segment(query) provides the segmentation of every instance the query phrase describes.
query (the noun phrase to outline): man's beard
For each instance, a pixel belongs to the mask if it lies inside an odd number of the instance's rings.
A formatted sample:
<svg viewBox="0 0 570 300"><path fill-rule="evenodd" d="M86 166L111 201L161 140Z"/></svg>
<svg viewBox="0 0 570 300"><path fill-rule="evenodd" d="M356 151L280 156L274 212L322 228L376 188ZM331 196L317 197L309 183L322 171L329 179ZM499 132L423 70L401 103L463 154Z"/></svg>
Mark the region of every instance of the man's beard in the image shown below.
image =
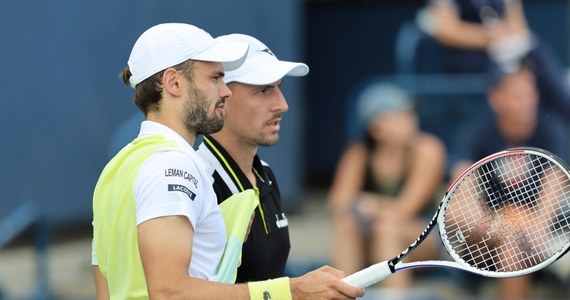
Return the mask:
<svg viewBox="0 0 570 300"><path fill-rule="evenodd" d="M256 145L264 147L269 147L274 145L277 144L280 138L279 132L277 132L272 135L268 137L266 136L261 135L254 138L254 141ZM281 119L282 117L282 113L275 113L274 118L278 118Z"/></svg>
<svg viewBox="0 0 570 300"><path fill-rule="evenodd" d="M254 139L254 143L259 146L264 147L269 147L274 145L277 144L280 138L278 133L276 133L276 137L271 139L271 138L262 137L258 137Z"/></svg>
<svg viewBox="0 0 570 300"><path fill-rule="evenodd" d="M188 131L198 134L209 134L217 132L223 128L224 122L223 117L219 116L214 112L212 116L208 115L208 101L207 96L198 89L190 85L189 98L190 100L186 101L183 107L184 123ZM218 102L222 102L221 98Z"/></svg>

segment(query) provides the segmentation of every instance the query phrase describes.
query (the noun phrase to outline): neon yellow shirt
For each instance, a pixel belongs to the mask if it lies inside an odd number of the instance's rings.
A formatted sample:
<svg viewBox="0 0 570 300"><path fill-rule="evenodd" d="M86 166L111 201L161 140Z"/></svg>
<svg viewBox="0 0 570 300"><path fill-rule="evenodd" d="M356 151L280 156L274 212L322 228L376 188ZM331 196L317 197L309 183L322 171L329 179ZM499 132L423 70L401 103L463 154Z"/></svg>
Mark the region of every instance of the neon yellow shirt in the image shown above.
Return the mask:
<svg viewBox="0 0 570 300"><path fill-rule="evenodd" d="M194 150L172 131L164 126L153 122L145 121L141 126L141 135L118 153L105 167L96 186L93 200L94 226L93 249L93 264L98 266L107 281L112 299L148 299L146 282L138 248L137 225L152 218L171 215L186 215L194 227L194 234L192 252L192 262L189 268L189 276L227 283L233 283L241 260L241 246L245 237L249 221L257 204L255 190L247 190L237 195L220 208L215 200L211 179L200 159L193 156ZM150 156L156 153L160 156Z"/></svg>
<svg viewBox="0 0 570 300"><path fill-rule="evenodd" d="M134 139L130 146L122 149L107 165L103 171L95 188L93 200L93 208L94 218L93 222L94 232L93 244L100 270L107 280L112 299L148 299L148 294L144 272L138 249L135 199L134 190L135 179L142 164L148 157L160 148L177 146L174 142L167 141L160 135ZM115 180L119 177L123 180Z"/></svg>

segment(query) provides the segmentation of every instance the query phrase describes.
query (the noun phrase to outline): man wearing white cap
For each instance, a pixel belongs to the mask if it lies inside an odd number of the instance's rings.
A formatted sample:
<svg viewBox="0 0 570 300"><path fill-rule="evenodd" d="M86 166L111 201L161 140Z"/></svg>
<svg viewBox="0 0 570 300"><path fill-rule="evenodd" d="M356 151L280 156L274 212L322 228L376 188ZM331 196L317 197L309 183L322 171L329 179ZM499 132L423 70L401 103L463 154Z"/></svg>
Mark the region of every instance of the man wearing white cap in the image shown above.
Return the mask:
<svg viewBox="0 0 570 300"><path fill-rule="evenodd" d="M153 26L142 34L134 45L126 68L121 74L123 81L135 89L134 102L145 115L138 137L128 144L107 164L96 185L93 198L93 226L94 230L92 260L98 299L230 299L254 299L247 284L231 285L211 282L223 253L226 240L226 229L212 189L211 176L205 171L207 167L192 147L197 135L213 133L222 128L225 102L231 92L223 81L224 71L232 70L242 65L248 47L247 43L231 43L212 38L207 32L190 24L168 23ZM362 295L362 291L356 289L343 291L353 297ZM270 283L260 284L262 292L272 293Z"/></svg>
<svg viewBox="0 0 570 300"><path fill-rule="evenodd" d="M225 105L224 126L221 131L203 137L203 141L198 150L199 154L215 168L213 175L214 188L220 204L231 196L249 189L255 189L259 201L249 235L243 246L241 265L238 270L236 282L247 282L283 276L286 262L289 254L290 244L287 218L282 208L279 187L274 174L268 164L258 157L256 149L260 146L271 146L279 141L280 120L289 108L280 88L284 76L305 76L309 71L307 64L278 60L274 53L262 42L250 36L242 34L231 34L218 38L228 42L249 42L248 55L243 65L235 70L226 72L224 80L232 92Z"/></svg>

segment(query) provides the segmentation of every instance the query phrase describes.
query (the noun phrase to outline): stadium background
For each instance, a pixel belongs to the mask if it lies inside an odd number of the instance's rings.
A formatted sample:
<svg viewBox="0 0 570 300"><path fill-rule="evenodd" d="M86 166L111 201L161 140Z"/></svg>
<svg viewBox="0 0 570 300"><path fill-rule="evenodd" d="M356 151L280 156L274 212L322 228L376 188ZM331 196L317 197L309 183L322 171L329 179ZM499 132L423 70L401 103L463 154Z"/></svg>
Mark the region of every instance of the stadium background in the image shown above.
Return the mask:
<svg viewBox="0 0 570 300"><path fill-rule="evenodd" d="M0 80L2 115L0 158L2 169L0 173L0 249L14 247L21 235L32 234L29 224L41 224L35 228L48 237L35 242L49 244L50 236L89 226L91 219L91 196L97 177L110 156L136 133L140 114L131 102L132 91L119 80L118 73L124 67L134 40L148 27L161 22L188 22L201 27L215 36L235 32L248 33L261 39L282 59L305 61L312 69L307 77L286 79L284 89L290 108L283 122L281 143L271 148L260 150L262 157L272 165L278 175L285 205L290 212L303 212L308 193L315 190L326 191L337 160L351 133L351 121L347 113L347 104L359 84L371 78L391 78L401 71L401 57L396 50L397 42L408 37L400 31L414 19L416 13L426 2L417 0L347 0L343 1L311 0L266 1L256 0L220 0L198 1L167 0L85 1L59 0L50 1L22 0L0 2ZM566 0L524 0L529 25L541 38L550 44L567 67L569 59L570 3ZM484 105L448 97L445 85L437 93L421 100L432 104L419 107L424 127L444 138L449 147L454 124ZM418 49L417 66L422 73L437 71L437 48ZM474 83L465 88L479 90Z"/></svg>

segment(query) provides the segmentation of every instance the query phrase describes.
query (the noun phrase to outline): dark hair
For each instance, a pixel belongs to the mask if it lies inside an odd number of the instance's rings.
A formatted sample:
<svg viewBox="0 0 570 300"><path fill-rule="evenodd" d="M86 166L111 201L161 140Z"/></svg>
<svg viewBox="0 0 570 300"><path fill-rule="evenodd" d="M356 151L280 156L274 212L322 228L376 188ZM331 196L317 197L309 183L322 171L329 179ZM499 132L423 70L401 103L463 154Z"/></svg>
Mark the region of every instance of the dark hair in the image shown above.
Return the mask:
<svg viewBox="0 0 570 300"><path fill-rule="evenodd" d="M371 150L375 149L378 144L378 142L373 138L368 129L369 128L365 128L363 136L363 139L362 139L367 149Z"/></svg>
<svg viewBox="0 0 570 300"><path fill-rule="evenodd" d="M164 71L163 70L138 83L135 88L135 94L133 100L134 104L144 113L145 117L149 111L158 111L162 97L162 86L161 82ZM193 65L194 60L189 60L171 67L182 72L188 80L192 81ZM119 76L126 85L130 86L129 78L133 75L127 65L120 73Z"/></svg>

